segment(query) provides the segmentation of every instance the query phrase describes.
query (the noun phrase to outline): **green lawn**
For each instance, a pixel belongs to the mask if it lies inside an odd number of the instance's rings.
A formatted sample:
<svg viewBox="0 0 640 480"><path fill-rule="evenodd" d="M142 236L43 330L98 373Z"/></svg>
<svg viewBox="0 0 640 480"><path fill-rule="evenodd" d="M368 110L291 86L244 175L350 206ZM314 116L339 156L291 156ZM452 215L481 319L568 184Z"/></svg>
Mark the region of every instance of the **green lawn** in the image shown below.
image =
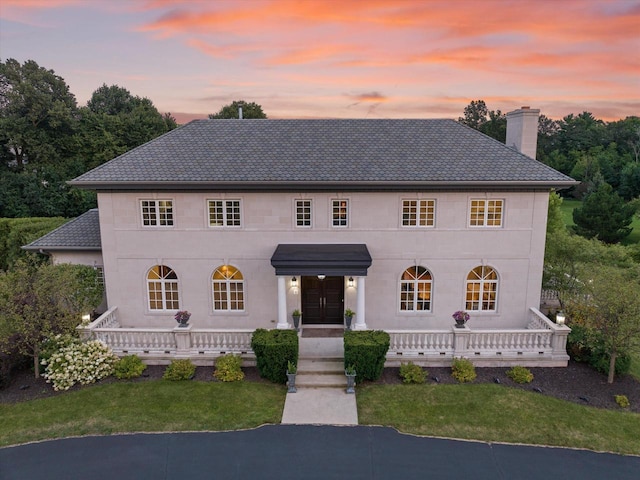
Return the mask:
<svg viewBox="0 0 640 480"><path fill-rule="evenodd" d="M287 389L283 385L243 382L227 383L190 381L186 382L172 382L164 380L137 383L122 382L90 387L53 397L14 404L0 404L0 446L23 443L37 440L85 435L101 435L125 432L198 431L208 430L219 431L251 428L267 423L280 423Z"/></svg>
<svg viewBox="0 0 640 480"><path fill-rule="evenodd" d="M357 393L358 413L361 424L393 426L406 433L477 440L578 447L601 451L640 454L640 414L591 408L504 386L480 385L374 385L359 388ZM137 383L123 382L94 386L48 398L15 404L0 404L0 446L61 437L88 435L103 435L128 432L195 431L223 431L250 428L269 423L280 423L286 392L285 386L265 383L173 382L157 380Z"/></svg>
<svg viewBox="0 0 640 480"><path fill-rule="evenodd" d="M610 451L629 454L640 454L640 414L621 411L612 411L583 406L534 393L496 385L475 384L469 385L373 385L360 388L357 394L359 424L392 426L403 432L412 434L498 442L518 443L573 447L601 451Z"/></svg>
<svg viewBox="0 0 640 480"><path fill-rule="evenodd" d="M561 210L565 224L569 227L574 225L572 214L573 210L581 205L581 201L573 199L564 198L561 205ZM624 245L628 245L636 243L640 243L640 216L635 215L631 224L633 230L630 235L621 242Z"/></svg>

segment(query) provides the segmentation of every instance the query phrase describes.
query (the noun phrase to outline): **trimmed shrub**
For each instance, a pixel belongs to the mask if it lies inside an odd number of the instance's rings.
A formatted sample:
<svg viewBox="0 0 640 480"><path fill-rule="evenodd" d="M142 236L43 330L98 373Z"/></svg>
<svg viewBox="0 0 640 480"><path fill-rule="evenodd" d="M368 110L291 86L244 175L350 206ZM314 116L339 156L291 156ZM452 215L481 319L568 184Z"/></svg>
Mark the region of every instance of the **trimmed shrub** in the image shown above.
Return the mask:
<svg viewBox="0 0 640 480"><path fill-rule="evenodd" d="M93 383L112 374L114 365L118 359L107 345L97 340L82 343L76 341L54 353L47 359L42 359L42 364L47 366L43 375L48 383L52 383L55 390L67 390L76 383L87 384Z"/></svg>
<svg viewBox="0 0 640 480"><path fill-rule="evenodd" d="M181 359L177 360L173 360L167 367L163 375L163 379L173 381L177 381L188 380L192 378L195 374L196 366L188 359Z"/></svg>
<svg viewBox="0 0 640 480"><path fill-rule="evenodd" d="M287 380L286 373L288 362L298 363L298 336L296 330L282 330L276 329L270 330L262 329L258 329L252 334L251 347L256 357L256 363L260 376L276 383L285 384Z"/></svg>
<svg viewBox="0 0 640 480"><path fill-rule="evenodd" d="M410 362L406 364L404 363L401 364L399 373L401 378L403 379L403 383L409 384L412 383L421 384L425 383L427 372L421 367Z"/></svg>
<svg viewBox="0 0 640 480"><path fill-rule="evenodd" d="M452 377L461 383L470 382L474 380L477 376L474 365L470 360L462 358L454 358L452 365Z"/></svg>
<svg viewBox="0 0 640 480"><path fill-rule="evenodd" d="M128 379L140 377L147 367L137 355L129 355L119 359L114 366L114 376L119 379Z"/></svg>
<svg viewBox="0 0 640 480"><path fill-rule="evenodd" d="M506 375L510 378L515 382L520 384L529 383L533 380L534 377L530 370L525 367L521 366L515 366L506 372Z"/></svg>
<svg viewBox="0 0 640 480"><path fill-rule="evenodd" d="M243 381L244 375L241 369L242 358L233 354L228 354L217 358L215 362L215 366L214 377L219 380L225 382Z"/></svg>
<svg viewBox="0 0 640 480"><path fill-rule="evenodd" d="M630 403L627 396L625 395L615 395L615 400L618 405L622 408L628 408L630 405Z"/></svg>
<svg viewBox="0 0 640 480"><path fill-rule="evenodd" d="M364 380L374 381L380 378L383 371L387 353L390 343L390 338L388 333L383 331L346 331L344 335L344 367L352 365L356 367L356 382L360 383Z"/></svg>

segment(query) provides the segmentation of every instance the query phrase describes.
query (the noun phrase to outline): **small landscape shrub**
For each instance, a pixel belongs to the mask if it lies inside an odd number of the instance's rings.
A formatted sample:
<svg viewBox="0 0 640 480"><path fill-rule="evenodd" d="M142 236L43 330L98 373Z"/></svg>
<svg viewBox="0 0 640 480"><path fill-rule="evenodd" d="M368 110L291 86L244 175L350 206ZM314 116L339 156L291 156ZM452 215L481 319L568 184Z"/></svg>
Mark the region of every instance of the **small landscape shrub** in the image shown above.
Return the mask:
<svg viewBox="0 0 640 480"><path fill-rule="evenodd" d="M140 377L147 367L137 355L129 355L119 359L114 366L114 376L119 379L128 379Z"/></svg>
<svg viewBox="0 0 640 480"><path fill-rule="evenodd" d="M178 381L191 379L195 375L196 366L188 359L181 359L179 360L173 360L167 367L163 375L163 379L173 381Z"/></svg>
<svg viewBox="0 0 640 480"><path fill-rule="evenodd" d="M506 372L507 376L513 380L514 382L522 384L526 383L530 383L534 377L530 370L525 367L521 366L515 366Z"/></svg>
<svg viewBox="0 0 640 480"><path fill-rule="evenodd" d="M67 390L76 383L85 384L93 383L112 374L114 366L118 359L107 345L97 340L82 343L78 340L54 353L47 359L42 359L42 364L46 366L43 376L48 382L53 384L54 390Z"/></svg>
<svg viewBox="0 0 640 480"><path fill-rule="evenodd" d="M296 330L280 330L276 329L270 330L262 329L258 329L252 334L251 347L256 356L256 363L261 377L265 378L276 383L285 384L287 380L286 373L288 362L297 364L298 360L298 336Z"/></svg>
<svg viewBox="0 0 640 480"><path fill-rule="evenodd" d="M344 366L354 365L357 373L356 382L360 383L364 380L376 381L380 377L383 371L387 353L390 343L390 338L388 333L380 330L374 331L346 331L344 334Z"/></svg>
<svg viewBox="0 0 640 480"><path fill-rule="evenodd" d="M615 395L615 400L618 405L623 408L628 408L630 405L630 403L627 396L625 395Z"/></svg>
<svg viewBox="0 0 640 480"><path fill-rule="evenodd" d="M452 377L461 383L469 382L474 381L477 375L475 369L475 367L470 360L462 358L454 358L452 365Z"/></svg>
<svg viewBox="0 0 640 480"><path fill-rule="evenodd" d="M230 354L216 358L214 376L218 380L225 382L243 381L244 375L241 369L242 357L231 354Z"/></svg>
<svg viewBox="0 0 640 480"><path fill-rule="evenodd" d="M425 383L427 372L421 367L410 362L406 364L404 363L401 364L399 373L401 378L403 379L403 383L409 384L412 383L421 384Z"/></svg>

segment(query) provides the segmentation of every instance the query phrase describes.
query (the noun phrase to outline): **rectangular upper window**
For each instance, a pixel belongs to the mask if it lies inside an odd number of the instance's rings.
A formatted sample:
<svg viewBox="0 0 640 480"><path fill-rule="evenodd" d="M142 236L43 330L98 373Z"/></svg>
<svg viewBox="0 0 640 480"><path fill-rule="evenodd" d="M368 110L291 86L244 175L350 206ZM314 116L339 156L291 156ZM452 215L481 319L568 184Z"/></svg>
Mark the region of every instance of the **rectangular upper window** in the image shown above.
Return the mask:
<svg viewBox="0 0 640 480"><path fill-rule="evenodd" d="M402 205L402 227L433 227L435 219L435 200L429 199L425 199L423 200L403 200Z"/></svg>
<svg viewBox="0 0 640 480"><path fill-rule="evenodd" d="M296 200L295 204L296 212L296 227L312 227L312 200Z"/></svg>
<svg viewBox="0 0 640 480"><path fill-rule="evenodd" d="M209 220L209 225L212 227L241 227L241 200L208 200Z"/></svg>
<svg viewBox="0 0 640 480"><path fill-rule="evenodd" d="M503 220L504 201L501 199L471 199L470 208L469 226L474 227L501 227Z"/></svg>
<svg viewBox="0 0 640 480"><path fill-rule="evenodd" d="M141 209L143 226L173 226L173 209L172 200L141 200Z"/></svg>
<svg viewBox="0 0 640 480"><path fill-rule="evenodd" d="M332 200L332 227L348 227L348 199L339 199L337 200Z"/></svg>

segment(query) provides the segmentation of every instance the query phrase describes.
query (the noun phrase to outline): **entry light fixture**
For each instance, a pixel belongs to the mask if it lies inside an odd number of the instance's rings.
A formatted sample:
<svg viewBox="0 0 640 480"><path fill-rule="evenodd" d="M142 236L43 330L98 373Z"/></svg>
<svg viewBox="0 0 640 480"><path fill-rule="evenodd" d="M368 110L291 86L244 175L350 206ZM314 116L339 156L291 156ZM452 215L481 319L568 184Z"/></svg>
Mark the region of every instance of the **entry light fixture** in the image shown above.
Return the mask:
<svg viewBox="0 0 640 480"><path fill-rule="evenodd" d="M326 277L326 275L322 274L318 275L317 274L317 278L320 280L324 280Z"/></svg>
<svg viewBox="0 0 640 480"><path fill-rule="evenodd" d="M291 282L291 286L293 287L297 287L297 279L294 275L294 277L292 277Z"/></svg>
<svg viewBox="0 0 640 480"><path fill-rule="evenodd" d="M556 323L560 325L564 325L565 323L566 318L564 313L561 311L559 311L556 315Z"/></svg>
<svg viewBox="0 0 640 480"><path fill-rule="evenodd" d="M354 281L353 277L349 277L348 282L348 287L353 287L354 285Z"/></svg>

